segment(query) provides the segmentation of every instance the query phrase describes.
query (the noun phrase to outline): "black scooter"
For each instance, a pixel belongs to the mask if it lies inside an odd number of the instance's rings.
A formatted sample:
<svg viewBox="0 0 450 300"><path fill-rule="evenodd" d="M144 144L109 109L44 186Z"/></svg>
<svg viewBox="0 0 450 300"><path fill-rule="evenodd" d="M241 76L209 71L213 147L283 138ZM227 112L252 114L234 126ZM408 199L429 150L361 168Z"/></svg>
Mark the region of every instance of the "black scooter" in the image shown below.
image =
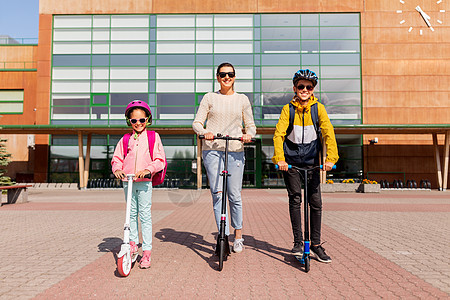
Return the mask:
<svg viewBox="0 0 450 300"><path fill-rule="evenodd" d="M219 232L217 240L216 250L216 254L219 258L219 271L223 270L223 262L228 256L231 252L229 244L228 237L225 233L226 221L226 217L227 201L226 203L227 195L227 177L232 175L228 173L228 145L230 140L237 140L242 141L242 137L234 137L224 136L221 134L217 134L213 139L220 139L225 140L225 148L224 169L219 176L223 176L222 206L221 209L221 219L219 228ZM204 135L199 135L199 139L205 139ZM252 138L252 143L256 139Z"/></svg>
<svg viewBox="0 0 450 300"><path fill-rule="evenodd" d="M290 165L289 164L288 169L293 169L300 173L303 178L304 188L304 205L303 203L304 209L304 244L303 255L294 255L297 260L304 266L305 272L310 272L310 238L309 227L308 192L308 172L313 170L319 168L319 166L307 168L302 168ZM275 165L275 167L278 171L278 165ZM336 165L334 165L332 169L336 169ZM324 168L320 164L320 169Z"/></svg>

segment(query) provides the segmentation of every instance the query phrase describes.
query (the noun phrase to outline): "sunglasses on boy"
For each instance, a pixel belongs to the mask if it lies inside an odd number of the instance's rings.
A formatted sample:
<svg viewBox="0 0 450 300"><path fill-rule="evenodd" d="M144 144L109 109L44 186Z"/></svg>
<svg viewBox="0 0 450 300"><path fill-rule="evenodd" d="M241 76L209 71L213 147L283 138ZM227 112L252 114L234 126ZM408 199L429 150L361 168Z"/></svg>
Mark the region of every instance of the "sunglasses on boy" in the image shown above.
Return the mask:
<svg viewBox="0 0 450 300"><path fill-rule="evenodd" d="M218 75L220 78L225 78L227 74L229 77L230 78L231 78L235 77L235 73L233 72L219 72Z"/></svg>
<svg viewBox="0 0 450 300"><path fill-rule="evenodd" d="M309 91L311 91L315 88L311 85L306 85L306 86L302 84L299 84L297 87L297 89L301 91L306 87L306 89Z"/></svg>
<svg viewBox="0 0 450 300"><path fill-rule="evenodd" d="M132 124L136 124L138 121L142 124L146 122L148 118L141 118L139 119L130 119L130 121Z"/></svg>

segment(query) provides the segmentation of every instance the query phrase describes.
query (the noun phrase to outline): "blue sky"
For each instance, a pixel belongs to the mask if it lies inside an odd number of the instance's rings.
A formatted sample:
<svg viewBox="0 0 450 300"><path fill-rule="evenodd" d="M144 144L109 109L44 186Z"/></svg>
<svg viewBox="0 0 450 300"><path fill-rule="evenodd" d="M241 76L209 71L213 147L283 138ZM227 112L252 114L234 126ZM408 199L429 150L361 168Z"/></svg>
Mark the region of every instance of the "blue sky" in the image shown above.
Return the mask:
<svg viewBox="0 0 450 300"><path fill-rule="evenodd" d="M39 0L0 0L0 35L8 35L14 38L38 38L39 8Z"/></svg>

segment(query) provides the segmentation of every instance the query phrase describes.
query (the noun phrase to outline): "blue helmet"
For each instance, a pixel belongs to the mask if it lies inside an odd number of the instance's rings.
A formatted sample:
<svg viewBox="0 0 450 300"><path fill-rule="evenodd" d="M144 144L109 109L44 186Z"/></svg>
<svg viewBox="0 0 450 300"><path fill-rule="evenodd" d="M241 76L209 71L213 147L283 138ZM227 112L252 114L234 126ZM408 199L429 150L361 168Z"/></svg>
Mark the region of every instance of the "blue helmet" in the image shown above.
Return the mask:
<svg viewBox="0 0 450 300"><path fill-rule="evenodd" d="M293 84L296 85L296 83L300 80L307 80L312 82L314 87L317 85L318 79L317 75L312 71L308 69L302 70L304 69L300 69L294 74L293 79Z"/></svg>

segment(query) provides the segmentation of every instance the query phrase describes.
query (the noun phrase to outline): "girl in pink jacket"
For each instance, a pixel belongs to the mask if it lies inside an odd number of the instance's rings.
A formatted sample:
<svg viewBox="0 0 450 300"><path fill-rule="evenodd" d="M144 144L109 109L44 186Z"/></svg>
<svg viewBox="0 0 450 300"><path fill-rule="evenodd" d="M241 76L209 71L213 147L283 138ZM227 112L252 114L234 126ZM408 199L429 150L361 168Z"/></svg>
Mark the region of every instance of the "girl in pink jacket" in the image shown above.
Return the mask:
<svg viewBox="0 0 450 300"><path fill-rule="evenodd" d="M127 105L125 115L128 125L132 127L133 132L128 141L127 153L124 153L124 138L121 138L117 145L111 162L114 175L118 178L123 180L126 179L126 174L135 174L135 182L132 187L131 211L130 218L130 243L132 255L138 251L139 236L138 233L138 211L141 223L142 237L142 246L143 254L140 264L140 268L149 268L151 263L152 235L152 219L151 215L152 193L152 180L143 177L148 174L152 176L158 172L163 170L165 166L165 155L162 143L159 135L155 131L155 140L153 152L153 161L150 155L146 126L151 124L152 118L150 107L145 102L138 100L134 100ZM123 181L125 195L127 195L128 182Z"/></svg>

